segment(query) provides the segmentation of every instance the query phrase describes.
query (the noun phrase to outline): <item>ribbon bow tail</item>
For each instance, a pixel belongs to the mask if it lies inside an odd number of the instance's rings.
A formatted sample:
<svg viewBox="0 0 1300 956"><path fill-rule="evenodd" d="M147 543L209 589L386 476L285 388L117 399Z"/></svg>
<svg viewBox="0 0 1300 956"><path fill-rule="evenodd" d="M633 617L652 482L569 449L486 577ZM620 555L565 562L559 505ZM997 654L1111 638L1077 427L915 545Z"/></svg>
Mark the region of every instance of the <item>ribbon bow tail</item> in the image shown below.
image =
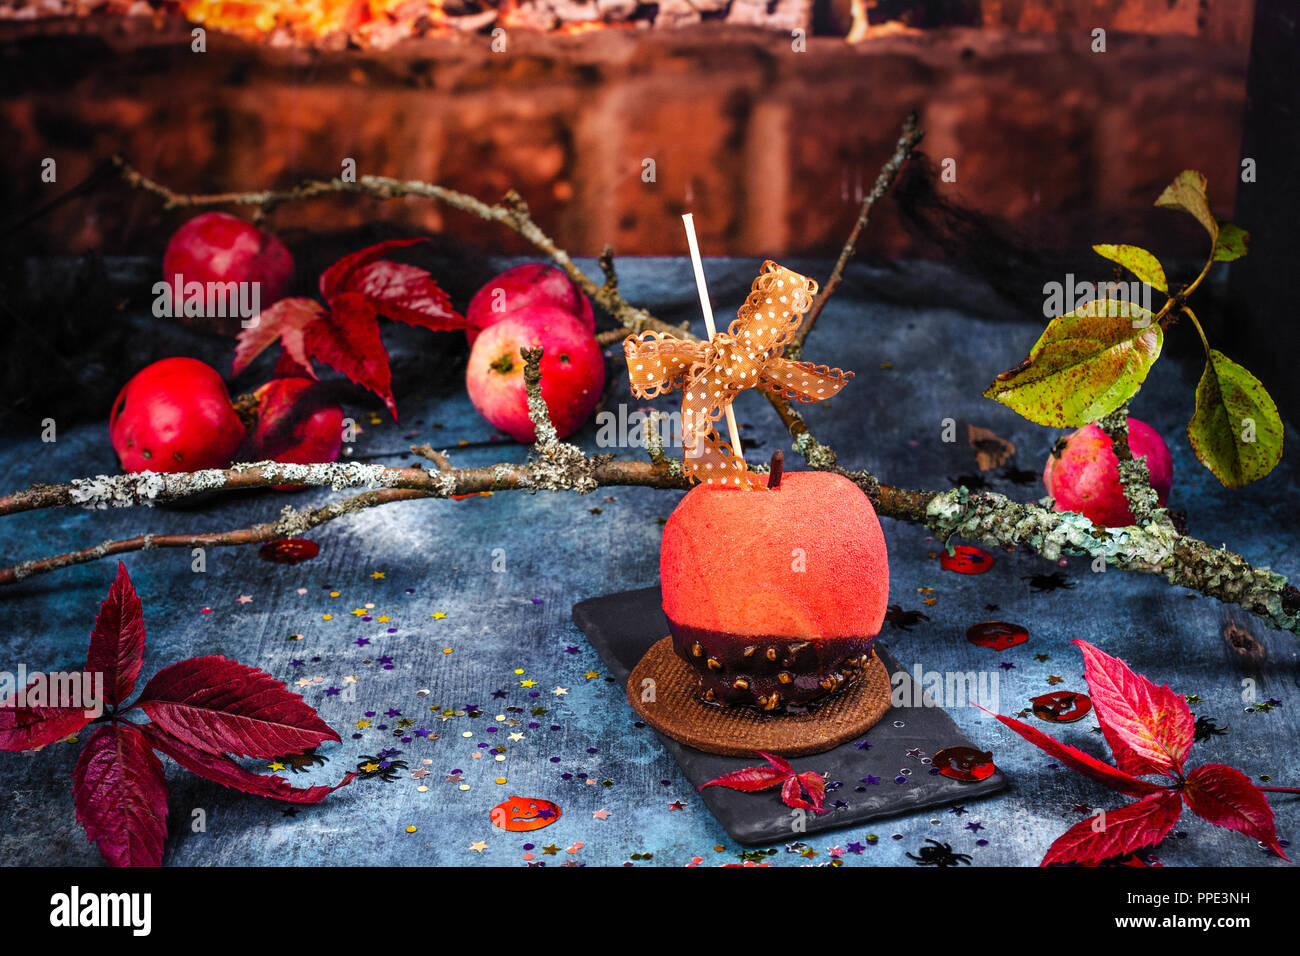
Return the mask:
<svg viewBox="0 0 1300 956"><path fill-rule="evenodd" d="M749 490L766 487L761 478L749 470L744 460L736 456L730 444L722 438L713 424L723 415L725 407L732 401L737 390L724 384L716 375L710 379L712 365L708 365L683 385L682 419L683 471L687 476L707 484L725 485Z"/></svg>
<svg viewBox="0 0 1300 956"><path fill-rule="evenodd" d="M703 360L704 347L702 343L680 339L659 332L644 332L639 335L626 337L623 343L632 393L635 397L650 399L676 388L682 387L692 368Z"/></svg>
<svg viewBox="0 0 1300 956"><path fill-rule="evenodd" d="M806 362L796 362L783 358L775 358L767 363L760 377L760 386L787 399L794 399L802 403L820 402L832 398L854 377L854 372Z"/></svg>

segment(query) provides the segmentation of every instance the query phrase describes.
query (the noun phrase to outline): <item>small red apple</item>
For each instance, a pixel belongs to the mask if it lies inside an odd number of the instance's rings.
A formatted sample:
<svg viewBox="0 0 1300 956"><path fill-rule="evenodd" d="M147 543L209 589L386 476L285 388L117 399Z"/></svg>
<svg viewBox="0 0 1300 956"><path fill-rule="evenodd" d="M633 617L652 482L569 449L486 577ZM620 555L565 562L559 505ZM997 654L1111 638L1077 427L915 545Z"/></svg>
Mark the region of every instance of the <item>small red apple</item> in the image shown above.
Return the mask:
<svg viewBox="0 0 1300 956"><path fill-rule="evenodd" d="M193 358L175 357L155 362L133 376L115 398L110 417L110 439L125 471L180 472L228 466L246 434L242 422L234 410L225 384L215 369Z"/></svg>
<svg viewBox="0 0 1300 956"><path fill-rule="evenodd" d="M827 472L786 472L775 489L749 491L717 485L698 484L682 499L663 529L660 560L663 606L677 651L699 674L701 697L710 703L748 705L771 711L812 703L847 686L867 664L887 610L889 587L888 555L882 531L871 501L848 478Z"/></svg>
<svg viewBox="0 0 1300 956"><path fill-rule="evenodd" d="M493 425L521 443L536 441L535 429L528 415L521 349L540 347L545 350L540 364L542 394L559 437L564 437L579 429L591 414L599 400L605 383L604 357L589 328L571 314L550 306L532 306L512 312L484 331L473 345L466 372L467 391L476 409Z"/></svg>
<svg viewBox="0 0 1300 956"><path fill-rule="evenodd" d="M195 217L184 224L170 239L163 259L163 280L171 287L173 315L189 324L225 335L237 335L241 330L242 317L238 315L187 316L184 308L183 283L259 283L258 296L260 308L264 309L287 294L293 273L293 257L280 240L250 223L226 213L210 212ZM176 275L183 276L181 289L176 286Z"/></svg>
<svg viewBox="0 0 1300 956"><path fill-rule="evenodd" d="M1072 511L1082 514L1098 526L1119 527L1134 524L1134 519L1119 480L1117 459L1113 451L1110 437L1095 424L1090 424L1063 438L1049 456L1043 472L1043 479L1047 492L1055 499L1057 511ZM1159 434L1146 423L1131 417L1128 421L1130 448L1135 458L1145 459L1160 506L1165 504L1172 485L1172 463L1168 447Z"/></svg>
<svg viewBox="0 0 1300 956"><path fill-rule="evenodd" d="M531 263L510 268L487 283L472 298L466 311L468 343L472 346L482 331L498 322L507 315L527 307L543 305L559 308L575 316L594 334L595 327L592 303L561 268L542 263Z"/></svg>
<svg viewBox="0 0 1300 956"><path fill-rule="evenodd" d="M296 464L316 464L336 461L342 448L343 408L329 402L320 383L303 377L276 378L255 390L256 422L249 437L247 461L272 461ZM286 484L273 486L278 490L291 490L306 486Z"/></svg>

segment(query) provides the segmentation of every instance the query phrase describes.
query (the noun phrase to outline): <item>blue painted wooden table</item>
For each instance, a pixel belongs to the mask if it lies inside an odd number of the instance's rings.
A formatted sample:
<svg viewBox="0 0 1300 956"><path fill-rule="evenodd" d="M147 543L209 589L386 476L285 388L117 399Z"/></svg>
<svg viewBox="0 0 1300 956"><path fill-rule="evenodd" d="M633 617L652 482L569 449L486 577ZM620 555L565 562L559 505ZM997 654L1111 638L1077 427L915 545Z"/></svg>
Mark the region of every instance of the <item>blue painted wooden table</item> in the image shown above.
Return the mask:
<svg viewBox="0 0 1300 956"><path fill-rule="evenodd" d="M293 779L296 784L332 782L373 755L401 762L391 780L361 779L316 807L295 808L226 790L167 764L171 812L167 865L524 864L531 843L534 862L598 865L736 862L737 852L657 742L636 719L569 615L572 604L589 596L656 583L660 529L680 493L615 487L588 495L508 492L460 501L413 501L374 509L313 531L321 556L295 568L266 563L254 548L210 550L202 574L183 550L130 554L125 560L145 605L149 650L142 680L181 657L222 653L294 683L343 739L321 749L329 762ZM938 568L938 545L916 526L884 520L891 559L891 602L927 615L908 630L887 627L883 638L907 670L996 674L998 710L1011 714L1050 689L1084 689L1076 637L1123 657L1154 680L1202 699L1193 710L1228 730L1195 745L1192 762L1226 762L1280 785L1300 785L1296 639L1148 575L1092 571L1082 559L1058 568L1030 554L1000 554L989 573L965 577ZM964 423L986 426L1017 444L1017 466L1038 472L1057 435L979 396L993 375L1022 358L1042 323L999 319L990 294L938 266L916 264L882 270L856 265L809 340L805 357L856 370L858 377L830 407L809 407L807 421L849 467L866 466L892 484L940 488L976 471ZM950 844L978 865L1035 865L1050 842L1092 808L1115 807L1124 799L1061 767L971 706L949 708L960 728L993 752L1012 785L998 796L810 838L813 858L779 849L769 860L780 865L823 863L842 850L845 865L906 865L927 838ZM1266 481L1229 494L1195 461L1182 434L1200 365L1159 362L1133 408L1167 437L1175 465L1174 507L1188 509L1191 532L1293 577L1300 572L1300 533L1282 502L1297 501L1299 471L1291 454ZM3 564L142 532L232 529L273 518L287 501L300 508L332 496L315 491L221 498L190 509L37 512L4 518ZM397 465L413 441L447 448L458 466L524 460L527 449L497 437L459 388L464 349L457 343L451 367L425 369L425 381L398 393L402 424L350 407L363 426L353 455ZM97 864L100 859L75 820L69 779L79 748L59 743L36 755L0 754L0 862ZM4 669L63 670L80 666L88 633L115 569L104 561L34 578L2 590ZM3 438L0 488L115 471L103 422L64 429L52 445L33 434ZM1248 839L1187 815L1155 855L1167 865L1284 865ZM692 318L697 307L687 261L627 259L620 270L624 294L671 320ZM548 798L563 807L560 821L534 834L512 834L491 826L489 810L511 794ZM762 397L746 394L737 413L760 457L789 443ZM759 263L713 261L707 269L720 316L738 305ZM968 625L993 617L1025 624L1031 639L1003 653L974 646L964 638ZM1075 724L1041 727L1098 756L1109 756L1091 717ZM1253 630L1264 657L1252 665L1221 634L1234 620ZM389 340L396 359L430 349L434 334L402 329ZM1292 840L1300 828L1297 797L1274 796L1279 834ZM1039 481L1018 485L990 471L990 487L1027 499L1043 495ZM1036 593L1026 576L1061 570L1074 587ZM188 347L228 370L227 344L186 339ZM576 438L587 451L599 451L591 424ZM958 442L940 440L945 418L958 422ZM609 405L632 402L623 377ZM1247 712L1250 695L1281 704ZM820 277L826 264L789 263ZM136 316L143 342L152 337L146 316Z"/></svg>

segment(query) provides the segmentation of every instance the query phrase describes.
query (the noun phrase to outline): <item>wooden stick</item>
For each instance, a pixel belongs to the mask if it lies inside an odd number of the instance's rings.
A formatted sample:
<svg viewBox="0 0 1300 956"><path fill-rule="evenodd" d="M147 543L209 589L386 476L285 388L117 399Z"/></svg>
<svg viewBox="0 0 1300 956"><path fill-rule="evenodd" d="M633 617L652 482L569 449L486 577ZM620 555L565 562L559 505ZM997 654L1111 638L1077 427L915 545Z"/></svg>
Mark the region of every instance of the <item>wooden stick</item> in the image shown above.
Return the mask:
<svg viewBox="0 0 1300 956"><path fill-rule="evenodd" d="M708 293L696 234L693 222L693 214L687 213L683 217L696 283L708 337L711 342L716 334L714 318ZM733 455L744 464L744 459L737 426L732 406L729 402L725 408L725 413Z"/></svg>

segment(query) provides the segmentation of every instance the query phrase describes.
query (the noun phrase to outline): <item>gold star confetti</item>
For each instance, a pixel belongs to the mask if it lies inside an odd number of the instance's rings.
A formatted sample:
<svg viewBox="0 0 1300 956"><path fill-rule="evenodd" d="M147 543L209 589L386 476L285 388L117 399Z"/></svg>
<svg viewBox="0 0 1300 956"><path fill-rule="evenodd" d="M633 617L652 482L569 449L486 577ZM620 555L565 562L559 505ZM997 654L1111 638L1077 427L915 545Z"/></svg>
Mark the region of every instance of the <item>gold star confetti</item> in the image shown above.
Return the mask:
<svg viewBox="0 0 1300 956"><path fill-rule="evenodd" d="M371 724L370 720L363 719L358 721L353 725L361 729L368 728Z"/></svg>
<svg viewBox="0 0 1300 956"><path fill-rule="evenodd" d="M444 612L439 611L432 614L431 613L431 617L437 620L445 619L448 615Z"/></svg>
<svg viewBox="0 0 1300 956"><path fill-rule="evenodd" d="M377 571L371 573L371 578L377 580L386 578L385 572Z"/></svg>
<svg viewBox="0 0 1300 956"><path fill-rule="evenodd" d="M374 772L380 769L380 765L377 763L371 762L362 765L361 768L364 772Z"/></svg>
<svg viewBox="0 0 1300 956"><path fill-rule="evenodd" d="M600 676L600 674L594 670L590 670L582 675L589 680L594 679Z"/></svg>
<svg viewBox="0 0 1300 956"><path fill-rule="evenodd" d="M387 623L391 620L389 616L385 615L386 616L381 616L376 619L377 623Z"/></svg>
<svg viewBox="0 0 1300 956"><path fill-rule="evenodd" d="M521 687L527 688L531 688L537 686L537 682L530 679L526 679L519 682Z"/></svg>
<svg viewBox="0 0 1300 956"><path fill-rule="evenodd" d="M354 616L360 617L365 615L366 613L365 609L361 608L357 608L350 612Z"/></svg>
<svg viewBox="0 0 1300 956"><path fill-rule="evenodd" d="M285 769L285 765L277 761L274 761L268 765L268 770L273 771L277 771Z"/></svg>
<svg viewBox="0 0 1300 956"><path fill-rule="evenodd" d="M330 614L326 614L322 616L322 620L328 621L333 619L333 615Z"/></svg>

